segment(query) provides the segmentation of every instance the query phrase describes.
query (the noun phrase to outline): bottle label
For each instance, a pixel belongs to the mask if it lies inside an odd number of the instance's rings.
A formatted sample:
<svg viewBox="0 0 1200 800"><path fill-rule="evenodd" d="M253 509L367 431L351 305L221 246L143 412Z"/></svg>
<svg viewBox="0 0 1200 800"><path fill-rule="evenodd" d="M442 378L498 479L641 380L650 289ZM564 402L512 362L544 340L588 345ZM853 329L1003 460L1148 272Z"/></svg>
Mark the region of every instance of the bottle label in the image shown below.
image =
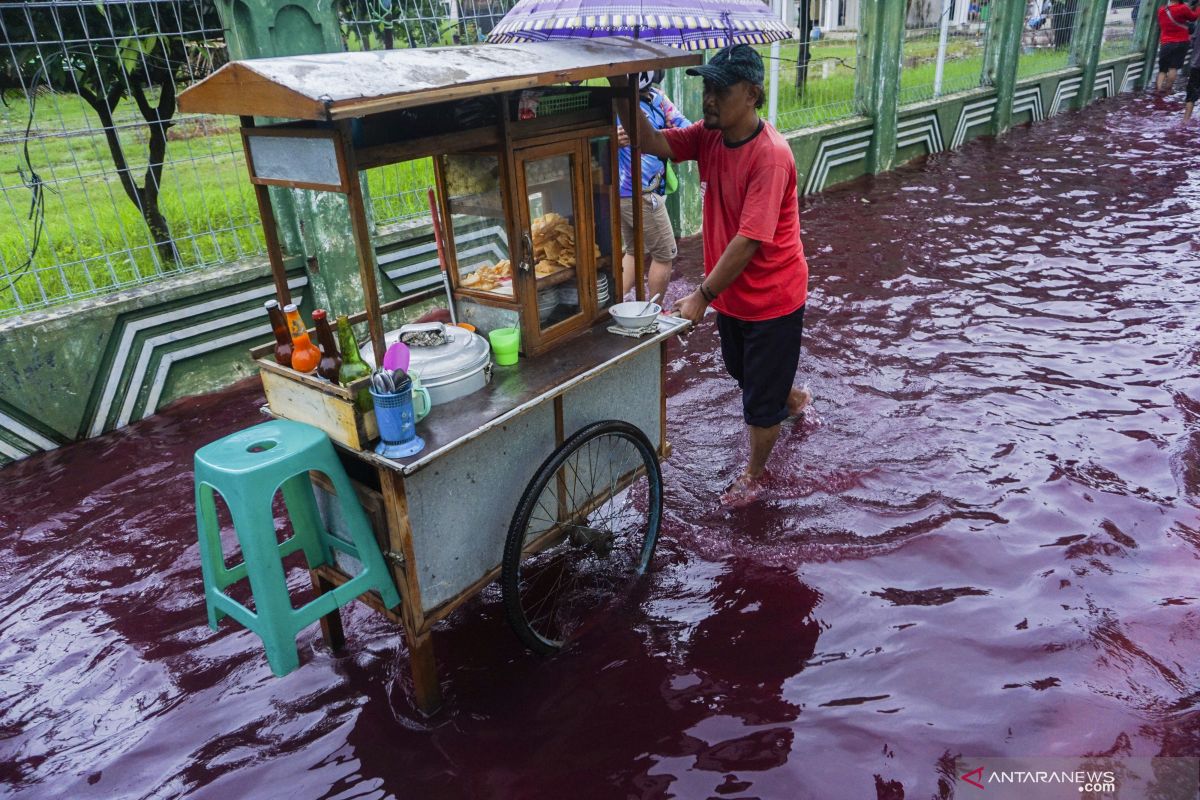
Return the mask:
<svg viewBox="0 0 1200 800"><path fill-rule="evenodd" d="M293 337L299 337L305 334L306 330L300 317L297 315L289 319L289 331Z"/></svg>

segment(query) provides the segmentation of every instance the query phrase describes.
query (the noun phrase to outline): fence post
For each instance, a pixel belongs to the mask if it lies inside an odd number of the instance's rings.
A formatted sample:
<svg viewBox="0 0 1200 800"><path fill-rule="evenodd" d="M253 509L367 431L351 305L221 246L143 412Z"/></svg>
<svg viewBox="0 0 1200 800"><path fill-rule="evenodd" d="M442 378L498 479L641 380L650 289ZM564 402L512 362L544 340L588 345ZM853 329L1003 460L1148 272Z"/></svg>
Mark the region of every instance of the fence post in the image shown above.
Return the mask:
<svg viewBox="0 0 1200 800"><path fill-rule="evenodd" d="M1011 127L1013 99L1017 81L1018 65L1022 43L1022 32L1025 22L1026 0L993 0L986 33L983 83L995 88L997 97L992 124L992 135L1004 135Z"/></svg>
<svg viewBox="0 0 1200 800"><path fill-rule="evenodd" d="M1144 66L1136 88L1143 89L1157 79L1157 56L1159 35L1158 10L1164 6L1167 0L1143 0L1135 29L1135 42L1137 47L1144 55Z"/></svg>
<svg viewBox="0 0 1200 800"><path fill-rule="evenodd" d="M856 105L859 111L872 119L874 131L867 157L868 171L875 174L892 169L895 165L901 64L905 30L906 4L892 0L861 0L860 7L855 94Z"/></svg>
<svg viewBox="0 0 1200 800"><path fill-rule="evenodd" d="M277 216L281 242L289 256L303 256L308 274L307 306L328 309L331 315L352 314L362 309L362 291L356 247L347 222L350 216L347 198L338 194L297 190L271 189L272 204ZM327 0L217 0L216 6L224 27L228 30L231 56L237 58L259 58L343 51L344 45L335 5ZM380 289L388 291L389 282L383 281ZM364 199L370 208L364 185Z"/></svg>
<svg viewBox="0 0 1200 800"><path fill-rule="evenodd" d="M1087 0L1087 5L1077 14L1076 27L1076 34L1072 42L1074 63L1082 69L1082 81L1078 93L1071 104L1074 109L1082 109L1091 103L1094 95L1094 87L1102 45L1103 33L1110 0Z"/></svg>
<svg viewBox="0 0 1200 800"><path fill-rule="evenodd" d="M939 42L937 54L933 94L934 98L941 97L945 64L948 42L948 33L952 0L942 0L939 30Z"/></svg>

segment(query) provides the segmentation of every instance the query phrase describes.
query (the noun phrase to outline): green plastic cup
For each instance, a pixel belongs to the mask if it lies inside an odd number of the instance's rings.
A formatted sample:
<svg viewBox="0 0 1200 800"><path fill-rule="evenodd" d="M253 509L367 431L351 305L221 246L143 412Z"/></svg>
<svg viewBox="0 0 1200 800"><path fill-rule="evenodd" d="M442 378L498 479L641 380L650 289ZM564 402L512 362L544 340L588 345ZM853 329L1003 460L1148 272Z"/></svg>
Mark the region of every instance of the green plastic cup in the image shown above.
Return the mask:
<svg viewBox="0 0 1200 800"><path fill-rule="evenodd" d="M520 343L520 333L519 328L512 327L495 329L489 332L488 336L495 359L496 364L504 366L516 364L518 360L518 354Z"/></svg>

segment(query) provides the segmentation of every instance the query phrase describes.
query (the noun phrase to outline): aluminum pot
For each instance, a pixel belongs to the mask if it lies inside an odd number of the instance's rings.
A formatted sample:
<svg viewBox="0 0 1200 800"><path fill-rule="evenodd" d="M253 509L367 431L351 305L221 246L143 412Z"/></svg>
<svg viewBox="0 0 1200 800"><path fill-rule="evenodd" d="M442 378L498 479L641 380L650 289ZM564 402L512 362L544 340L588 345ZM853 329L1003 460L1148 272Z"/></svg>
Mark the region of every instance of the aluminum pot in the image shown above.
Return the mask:
<svg viewBox="0 0 1200 800"><path fill-rule="evenodd" d="M410 346L411 357L408 371L419 374L422 386L428 391L433 406L441 405L471 394L483 388L490 382L492 371L489 344L485 338L458 326L441 326L447 341L443 344L425 347ZM416 329L429 329L430 325L413 325L385 333L385 342L388 347L400 339L402 333ZM375 364L372 344L368 342L359 347L362 358L371 365Z"/></svg>

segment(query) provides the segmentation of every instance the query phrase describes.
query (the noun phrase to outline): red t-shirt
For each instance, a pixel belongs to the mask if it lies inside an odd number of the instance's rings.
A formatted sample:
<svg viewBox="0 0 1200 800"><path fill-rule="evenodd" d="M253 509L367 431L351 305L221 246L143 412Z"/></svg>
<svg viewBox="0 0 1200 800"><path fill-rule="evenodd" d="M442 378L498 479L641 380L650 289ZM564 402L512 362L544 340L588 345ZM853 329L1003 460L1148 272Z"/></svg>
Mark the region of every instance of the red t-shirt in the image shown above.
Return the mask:
<svg viewBox="0 0 1200 800"><path fill-rule="evenodd" d="M1183 3L1174 2L1158 10L1158 20L1160 28L1160 44L1182 43L1189 41L1190 33L1186 26L1188 22L1194 21L1200 18L1200 12L1192 11L1190 7ZM1170 21L1173 16L1174 22ZM1168 17L1168 9L1170 13Z"/></svg>
<svg viewBox="0 0 1200 800"><path fill-rule="evenodd" d="M745 143L731 147L725 144L721 130L706 130L700 122L684 128L663 130L676 161L698 161L703 205L703 243L706 277L712 270L728 245L738 233L761 244L742 273L712 304L720 313L749 322L782 317L799 309L806 302L808 270L800 237L796 168L791 148L776 130L764 121L757 135Z"/></svg>

